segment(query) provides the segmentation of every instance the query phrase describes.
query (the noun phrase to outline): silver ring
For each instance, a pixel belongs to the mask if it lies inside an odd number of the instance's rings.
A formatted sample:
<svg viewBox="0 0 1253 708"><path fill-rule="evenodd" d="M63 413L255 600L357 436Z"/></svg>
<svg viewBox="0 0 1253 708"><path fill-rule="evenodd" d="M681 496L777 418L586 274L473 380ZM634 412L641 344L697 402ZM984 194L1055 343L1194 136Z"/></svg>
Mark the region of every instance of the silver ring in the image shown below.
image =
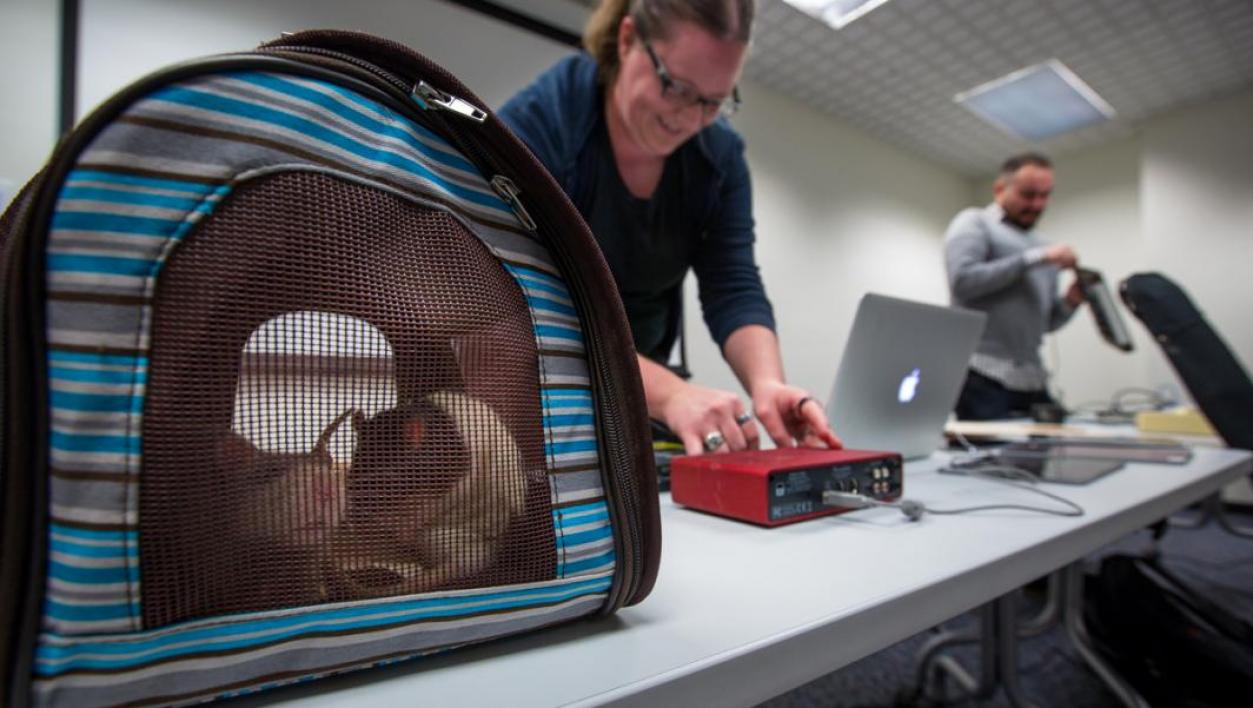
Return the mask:
<svg viewBox="0 0 1253 708"><path fill-rule="evenodd" d="M706 434L703 439L704 448L708 452L713 452L724 444L725 440L722 434L718 431L713 431Z"/></svg>
<svg viewBox="0 0 1253 708"><path fill-rule="evenodd" d="M746 412L739 415L735 416L735 422L739 425L743 425L749 422L753 419L753 414Z"/></svg>

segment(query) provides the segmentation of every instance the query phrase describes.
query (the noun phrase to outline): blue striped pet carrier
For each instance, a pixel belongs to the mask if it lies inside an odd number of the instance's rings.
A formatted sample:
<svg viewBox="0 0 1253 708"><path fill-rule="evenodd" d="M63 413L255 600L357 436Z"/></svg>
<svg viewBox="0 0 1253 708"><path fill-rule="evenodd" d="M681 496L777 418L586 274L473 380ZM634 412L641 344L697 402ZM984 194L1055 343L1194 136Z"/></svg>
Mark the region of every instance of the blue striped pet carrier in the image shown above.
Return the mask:
<svg viewBox="0 0 1253 708"><path fill-rule="evenodd" d="M4 267L0 623L9 629L0 650L1 704L51 706L193 703L403 659L618 609L641 600L653 586L659 555L659 523L647 419L629 330L609 272L586 226L552 179L505 127L448 73L400 45L353 33L318 31L292 34L252 52L194 61L148 77L113 97L76 128L0 220Z"/></svg>

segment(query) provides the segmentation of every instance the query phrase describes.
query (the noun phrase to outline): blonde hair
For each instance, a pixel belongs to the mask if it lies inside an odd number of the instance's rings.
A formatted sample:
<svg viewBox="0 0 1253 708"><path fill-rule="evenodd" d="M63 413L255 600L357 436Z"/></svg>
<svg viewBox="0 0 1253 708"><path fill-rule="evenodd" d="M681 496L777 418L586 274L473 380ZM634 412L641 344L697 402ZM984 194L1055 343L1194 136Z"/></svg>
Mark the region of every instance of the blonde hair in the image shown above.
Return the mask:
<svg viewBox="0 0 1253 708"><path fill-rule="evenodd" d="M605 85L611 84L616 78L619 69L618 46L618 33L622 20L628 15L633 18L638 34L651 39L666 39L673 24L684 21L692 23L719 39L748 42L751 36L751 28L755 12L755 0L603 0L589 19L583 33L583 46L598 64L598 79Z"/></svg>

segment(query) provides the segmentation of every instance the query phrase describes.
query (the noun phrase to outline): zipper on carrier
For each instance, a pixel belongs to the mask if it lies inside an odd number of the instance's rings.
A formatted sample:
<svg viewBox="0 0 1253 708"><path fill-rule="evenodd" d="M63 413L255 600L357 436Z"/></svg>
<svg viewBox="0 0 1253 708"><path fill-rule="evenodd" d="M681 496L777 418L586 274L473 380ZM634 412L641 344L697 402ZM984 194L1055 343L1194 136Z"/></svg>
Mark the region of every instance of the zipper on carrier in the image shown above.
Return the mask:
<svg viewBox="0 0 1253 708"><path fill-rule="evenodd" d="M481 124L486 121L487 115L485 111L467 101L458 97L441 91L423 81L419 81L410 93L413 100L425 110L439 109L451 112L469 119ZM532 225L531 230L535 230Z"/></svg>
<svg viewBox="0 0 1253 708"><path fill-rule="evenodd" d="M531 232L536 232L538 227L520 199L521 192L513 181L504 175L496 174L490 180L492 188L505 202L509 204L518 218L526 229Z"/></svg>

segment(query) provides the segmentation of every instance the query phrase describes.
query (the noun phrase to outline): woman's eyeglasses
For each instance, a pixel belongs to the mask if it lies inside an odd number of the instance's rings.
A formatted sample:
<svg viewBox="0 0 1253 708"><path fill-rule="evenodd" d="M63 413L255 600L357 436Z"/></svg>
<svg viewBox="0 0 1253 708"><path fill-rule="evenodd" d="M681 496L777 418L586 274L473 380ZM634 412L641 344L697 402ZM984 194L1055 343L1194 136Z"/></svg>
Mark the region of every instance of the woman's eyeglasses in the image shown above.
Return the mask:
<svg viewBox="0 0 1253 708"><path fill-rule="evenodd" d="M687 82L674 78L660 60L648 40L641 37L641 42L652 62L661 85L662 97L677 108L685 108L699 105L703 116L707 119L717 114L729 117L739 109L741 102L737 87L733 87L731 95L721 100L711 99L701 95L697 89Z"/></svg>

